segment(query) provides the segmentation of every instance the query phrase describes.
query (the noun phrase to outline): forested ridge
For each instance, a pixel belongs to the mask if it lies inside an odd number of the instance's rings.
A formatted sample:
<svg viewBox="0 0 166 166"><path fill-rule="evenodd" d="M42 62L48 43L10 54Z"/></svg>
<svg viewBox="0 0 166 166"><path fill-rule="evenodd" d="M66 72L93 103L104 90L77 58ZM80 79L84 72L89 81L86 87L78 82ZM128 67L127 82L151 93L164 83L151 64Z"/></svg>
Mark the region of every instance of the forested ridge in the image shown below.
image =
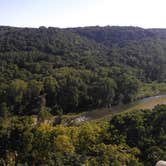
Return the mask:
<svg viewBox="0 0 166 166"><path fill-rule="evenodd" d="M166 61L166 47L165 30L153 29L145 29L134 27L91 27L67 29L63 29L50 27L30 28L0 27L0 80L1 78L0 88L1 104L6 106L11 114L31 115L39 113L42 107L50 113L55 114L60 111L65 113L72 112L78 112L89 109L108 106L120 103L125 103L133 101L138 90L141 82L164 82L166 77L165 73Z"/></svg>
<svg viewBox="0 0 166 166"><path fill-rule="evenodd" d="M105 122L96 123L94 122L85 123L78 125L65 126L61 123L62 115L67 116L71 113L75 115L81 112L86 111L103 108L126 104L134 101L141 97L145 97L152 94L164 93L166 78L166 29L145 29L137 27L99 27L69 28L63 29L51 27L29 28L22 28L2 26L0 28L0 166L15 165L49 166L53 165L62 166L75 166L79 165L92 166L120 166L124 165L131 166L152 166L157 161L161 159L166 160L165 138L166 132L165 123L166 119L166 109L165 105L157 106L151 110L139 110L132 112L114 115L109 123ZM53 116L57 116L56 121L50 124L48 119Z"/></svg>

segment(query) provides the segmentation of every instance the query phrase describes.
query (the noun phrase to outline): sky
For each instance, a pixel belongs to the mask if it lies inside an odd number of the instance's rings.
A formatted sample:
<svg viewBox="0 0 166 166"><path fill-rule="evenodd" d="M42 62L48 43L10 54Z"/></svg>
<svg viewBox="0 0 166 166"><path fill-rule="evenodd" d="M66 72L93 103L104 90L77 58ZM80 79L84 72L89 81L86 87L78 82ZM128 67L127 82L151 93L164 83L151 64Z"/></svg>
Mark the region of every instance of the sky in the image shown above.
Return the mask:
<svg viewBox="0 0 166 166"><path fill-rule="evenodd" d="M0 25L22 27L37 27L42 26L51 27L62 27L60 28L69 27L97 26L108 26L106 25L115 26L137 26L145 28L166 28L166 0L0 0Z"/></svg>

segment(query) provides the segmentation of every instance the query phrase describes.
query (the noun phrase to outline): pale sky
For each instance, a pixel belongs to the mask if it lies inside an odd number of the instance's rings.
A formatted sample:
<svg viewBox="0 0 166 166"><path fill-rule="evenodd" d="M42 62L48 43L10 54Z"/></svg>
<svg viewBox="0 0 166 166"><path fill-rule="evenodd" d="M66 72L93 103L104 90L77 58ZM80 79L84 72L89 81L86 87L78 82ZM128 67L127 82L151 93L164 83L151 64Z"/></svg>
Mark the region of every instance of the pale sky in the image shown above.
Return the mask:
<svg viewBox="0 0 166 166"><path fill-rule="evenodd" d="M50 27L48 26L61 27L67 27L90 26L97 26L95 25L104 26L111 25L126 26L137 26L145 28L166 28L166 0L0 0L0 25L4 25L24 27L36 27L43 26Z"/></svg>

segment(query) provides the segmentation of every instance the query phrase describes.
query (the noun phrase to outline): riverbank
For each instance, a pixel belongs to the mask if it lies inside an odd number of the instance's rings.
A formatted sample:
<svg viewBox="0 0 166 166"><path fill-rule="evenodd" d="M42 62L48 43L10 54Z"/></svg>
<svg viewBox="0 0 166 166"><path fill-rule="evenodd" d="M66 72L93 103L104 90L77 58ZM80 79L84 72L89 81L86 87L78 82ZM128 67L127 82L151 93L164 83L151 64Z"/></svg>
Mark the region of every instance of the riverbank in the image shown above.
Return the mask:
<svg viewBox="0 0 166 166"><path fill-rule="evenodd" d="M101 108L93 110L87 112L83 112L78 114L72 114L62 115L61 117L57 116L52 117L51 120L46 120L45 123L58 124L71 125L80 124L88 121L98 121L102 120L103 121L109 121L113 115L118 113L123 112L131 111L145 109L153 109L156 105L161 104L166 104L166 94L160 94L162 95L157 95L140 99L129 104L123 105L114 106L111 108ZM35 115L33 118L35 122L36 124L37 122L37 118Z"/></svg>
<svg viewBox="0 0 166 166"><path fill-rule="evenodd" d="M101 119L109 120L113 114L115 114L121 112L131 111L145 109L153 109L156 105L165 104L166 104L166 94L162 94L164 95L158 95L144 98L129 104L125 105L117 106L113 106L113 107L109 109L107 108L103 108L90 111L92 112L88 112L82 113L82 114L79 118L78 116L75 120L71 120L74 122L78 122L80 118L81 119L85 119L84 122L87 121L89 121ZM82 120L81 122L83 122Z"/></svg>

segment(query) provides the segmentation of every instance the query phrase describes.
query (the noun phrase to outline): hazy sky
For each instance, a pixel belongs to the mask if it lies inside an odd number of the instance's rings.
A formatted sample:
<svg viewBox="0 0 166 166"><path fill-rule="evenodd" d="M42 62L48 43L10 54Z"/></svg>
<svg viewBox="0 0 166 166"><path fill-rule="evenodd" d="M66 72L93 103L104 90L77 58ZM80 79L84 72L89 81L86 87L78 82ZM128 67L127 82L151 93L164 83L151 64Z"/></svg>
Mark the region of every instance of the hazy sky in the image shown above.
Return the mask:
<svg viewBox="0 0 166 166"><path fill-rule="evenodd" d="M144 28L157 27L166 28L166 0L0 0L0 25L21 26L34 27L45 26L66 27L87 26L98 25L102 26L109 25L139 26Z"/></svg>

